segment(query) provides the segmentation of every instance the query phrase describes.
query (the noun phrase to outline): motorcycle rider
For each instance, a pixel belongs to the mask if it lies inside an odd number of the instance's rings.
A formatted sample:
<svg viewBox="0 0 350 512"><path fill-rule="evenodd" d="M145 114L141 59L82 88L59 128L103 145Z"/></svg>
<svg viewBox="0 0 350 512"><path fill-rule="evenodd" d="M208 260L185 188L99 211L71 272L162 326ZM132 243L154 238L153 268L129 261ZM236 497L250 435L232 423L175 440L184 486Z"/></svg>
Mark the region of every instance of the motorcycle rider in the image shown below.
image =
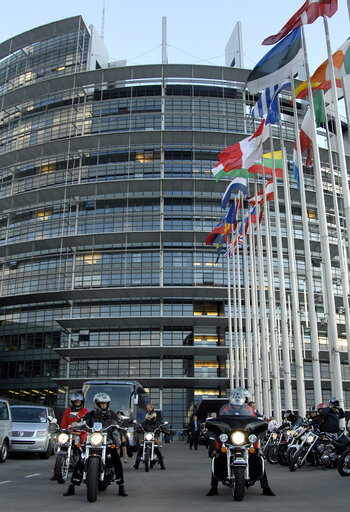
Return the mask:
<svg viewBox="0 0 350 512"><path fill-rule="evenodd" d="M115 412L109 409L109 406L111 399L106 393L101 392L94 395L94 410L90 411L84 416L84 420L87 426L92 427L95 422L101 422L103 429L110 425L114 425L118 422L118 418ZM119 487L119 496L128 496L124 484L123 468L117 449L121 443L120 437L117 429L109 429L108 434L112 438L116 448L111 449L110 455ZM75 485L80 485L83 476L84 464L82 458L80 458L77 463L73 471L71 482L67 490L63 495L68 496L75 494Z"/></svg>
<svg viewBox="0 0 350 512"><path fill-rule="evenodd" d="M82 393L78 392L71 395L71 406L64 411L60 427L62 429L66 429L70 426L74 426L77 424L77 420L82 418L89 411L84 406L84 398ZM79 440L83 443L86 437L86 433L82 433ZM53 470L53 475L50 480L56 480L55 471L55 466ZM74 415L71 413L77 413Z"/></svg>
<svg viewBox="0 0 350 512"><path fill-rule="evenodd" d="M339 399L334 397L330 399L328 407L320 409L320 418L322 423L321 427L323 432L329 433L333 435L334 439L338 439L339 425L339 419L345 418L345 414L342 408L340 408L340 404Z"/></svg>
<svg viewBox="0 0 350 512"><path fill-rule="evenodd" d="M141 425L145 432L154 432L158 428L161 423L157 416L156 412L154 410L152 405L147 405L147 412L144 420ZM164 458L158 445L154 446L154 450L157 456L162 470L166 470L164 463ZM142 456L143 448L140 444L137 454L135 463L133 467L138 470Z"/></svg>
<svg viewBox="0 0 350 512"><path fill-rule="evenodd" d="M229 403L221 407L219 415L244 416L256 416L252 408L247 403L250 397L249 392L243 388L235 388L229 398ZM260 484L263 491L263 495L274 496L275 495L269 486L265 469L263 475L260 480ZM211 480L211 486L206 496L218 495L218 485L219 481L212 473Z"/></svg>

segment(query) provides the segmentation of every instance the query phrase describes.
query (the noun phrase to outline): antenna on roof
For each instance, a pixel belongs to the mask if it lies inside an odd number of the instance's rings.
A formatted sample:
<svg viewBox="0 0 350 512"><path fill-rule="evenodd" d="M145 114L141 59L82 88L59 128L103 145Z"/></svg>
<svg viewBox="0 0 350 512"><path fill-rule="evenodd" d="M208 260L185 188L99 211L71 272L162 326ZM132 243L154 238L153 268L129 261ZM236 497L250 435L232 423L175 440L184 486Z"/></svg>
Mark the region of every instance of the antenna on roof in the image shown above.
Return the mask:
<svg viewBox="0 0 350 512"><path fill-rule="evenodd" d="M168 63L167 52L167 19L164 15L162 18L162 64L166 64Z"/></svg>
<svg viewBox="0 0 350 512"><path fill-rule="evenodd" d="M103 4L102 17L101 27L101 31L100 35L102 40L104 39L104 30L105 14L105 0L104 0Z"/></svg>

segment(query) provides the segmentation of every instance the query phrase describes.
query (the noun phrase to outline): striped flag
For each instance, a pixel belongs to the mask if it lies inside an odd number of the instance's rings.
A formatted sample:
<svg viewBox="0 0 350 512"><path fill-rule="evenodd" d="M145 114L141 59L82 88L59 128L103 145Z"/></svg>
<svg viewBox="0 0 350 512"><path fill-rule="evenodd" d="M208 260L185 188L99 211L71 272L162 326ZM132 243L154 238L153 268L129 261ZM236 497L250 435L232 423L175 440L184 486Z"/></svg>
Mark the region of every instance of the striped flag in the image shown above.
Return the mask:
<svg viewBox="0 0 350 512"><path fill-rule="evenodd" d="M310 108L308 110L302 122L299 135L301 149L301 153L307 150L306 166L310 166L312 161L312 118ZM293 174L297 184L299 190L300 188L299 173L299 169L297 155L297 145L296 140L294 144L293 157Z"/></svg>
<svg viewBox="0 0 350 512"><path fill-rule="evenodd" d="M275 124L279 122L278 95L283 89L289 87L291 84L289 80L287 80L281 85L276 84L275 86L265 88L257 102L252 109L251 114L252 119L254 120L259 117L260 118L266 117L265 124Z"/></svg>
<svg viewBox="0 0 350 512"><path fill-rule="evenodd" d="M272 178L266 183L265 190L266 201L270 201L274 199L274 187L273 178ZM257 202L260 204L264 202L264 192L262 188L257 194ZM247 200L252 206L256 204L256 199L255 195L247 198Z"/></svg>
<svg viewBox="0 0 350 512"><path fill-rule="evenodd" d="M233 179L226 189L221 202L221 206L222 208L226 208L232 192L234 190L242 191L245 196L247 193L248 187L248 183L246 178L242 178L238 177Z"/></svg>

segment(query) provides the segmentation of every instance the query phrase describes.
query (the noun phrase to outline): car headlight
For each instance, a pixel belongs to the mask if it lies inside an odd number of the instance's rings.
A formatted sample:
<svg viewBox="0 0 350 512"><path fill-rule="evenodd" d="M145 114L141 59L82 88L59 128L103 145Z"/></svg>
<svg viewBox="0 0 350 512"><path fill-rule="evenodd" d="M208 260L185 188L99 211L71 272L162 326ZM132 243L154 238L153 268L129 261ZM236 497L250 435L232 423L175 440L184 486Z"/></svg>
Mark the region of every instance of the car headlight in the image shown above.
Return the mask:
<svg viewBox="0 0 350 512"><path fill-rule="evenodd" d="M241 432L234 432L231 436L232 443L238 445L242 445L245 441L245 437L243 433Z"/></svg>
<svg viewBox="0 0 350 512"><path fill-rule="evenodd" d="M227 434L224 433L219 436L219 437L221 441L221 442L225 443L228 439L228 438Z"/></svg>
<svg viewBox="0 0 350 512"><path fill-rule="evenodd" d="M58 442L63 445L67 443L69 439L69 436L65 433L60 433L58 437Z"/></svg>
<svg viewBox="0 0 350 512"><path fill-rule="evenodd" d="M103 441L103 435L102 435L99 433L94 433L89 436L89 441L91 445L96 446L101 445Z"/></svg>
<svg viewBox="0 0 350 512"><path fill-rule="evenodd" d="M253 434L250 434L248 438L249 442L253 444L254 443L257 441L257 436Z"/></svg>
<svg viewBox="0 0 350 512"><path fill-rule="evenodd" d="M145 440L148 441L152 441L153 439L153 434L151 433L147 433L145 436Z"/></svg>
<svg viewBox="0 0 350 512"><path fill-rule="evenodd" d="M45 431L37 431L36 433L36 437L44 438L47 437L47 432Z"/></svg>
<svg viewBox="0 0 350 512"><path fill-rule="evenodd" d="M306 438L306 442L310 444L313 442L314 438L315 437L311 434Z"/></svg>

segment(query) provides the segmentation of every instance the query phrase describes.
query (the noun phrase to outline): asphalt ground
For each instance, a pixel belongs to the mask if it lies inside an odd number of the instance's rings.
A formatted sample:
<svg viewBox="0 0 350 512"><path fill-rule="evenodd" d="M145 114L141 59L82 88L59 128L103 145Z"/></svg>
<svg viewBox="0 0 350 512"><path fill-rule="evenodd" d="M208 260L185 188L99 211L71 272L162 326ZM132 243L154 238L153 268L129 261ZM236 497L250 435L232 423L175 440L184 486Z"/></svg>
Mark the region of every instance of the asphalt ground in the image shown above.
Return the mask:
<svg viewBox="0 0 350 512"><path fill-rule="evenodd" d="M272 497L262 495L259 483L248 489L242 502L233 501L230 489L219 484L219 496L205 497L210 485L210 461L207 455L207 450L201 445L197 451L189 449L189 445L182 442L163 444L162 450L165 458L166 470L162 471L158 466L146 474L141 464L139 470L133 469L134 458L124 465L125 484L129 497L118 497L118 486L113 482L105 492L99 493L96 503L89 503L86 498L86 488L84 484L77 488L74 496L66 497L62 495L69 483L61 485L49 480L54 462L54 456L45 461L30 455L21 456L17 455L0 465L0 510L5 512L56 512L72 510L76 512L87 511L153 512L158 511L172 512L189 511L198 512L221 511L261 511L275 512L303 511L332 512L349 510L350 498L350 478L341 477L335 469L326 470L315 467L304 467L291 474L289 468L265 463L270 485L276 496Z"/></svg>

